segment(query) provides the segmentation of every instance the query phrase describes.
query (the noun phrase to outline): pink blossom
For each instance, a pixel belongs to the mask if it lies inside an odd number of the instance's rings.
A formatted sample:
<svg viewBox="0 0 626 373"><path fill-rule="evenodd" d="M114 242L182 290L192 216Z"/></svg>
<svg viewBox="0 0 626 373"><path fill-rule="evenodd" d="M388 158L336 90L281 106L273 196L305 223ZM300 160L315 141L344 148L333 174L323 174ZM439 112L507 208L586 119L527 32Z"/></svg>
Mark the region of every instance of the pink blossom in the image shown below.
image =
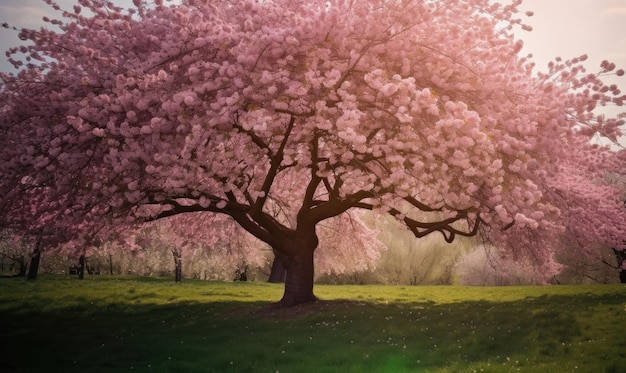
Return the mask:
<svg viewBox="0 0 626 373"><path fill-rule="evenodd" d="M105 135L105 130L101 128L94 128L92 131L93 134L98 137L104 137Z"/></svg>

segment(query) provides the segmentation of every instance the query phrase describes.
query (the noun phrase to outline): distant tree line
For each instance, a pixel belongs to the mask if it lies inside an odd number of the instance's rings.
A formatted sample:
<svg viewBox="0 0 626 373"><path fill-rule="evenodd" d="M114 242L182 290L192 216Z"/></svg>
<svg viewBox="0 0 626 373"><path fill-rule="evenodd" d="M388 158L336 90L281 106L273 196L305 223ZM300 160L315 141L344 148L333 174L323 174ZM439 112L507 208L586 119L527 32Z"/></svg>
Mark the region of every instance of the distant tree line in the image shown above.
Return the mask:
<svg viewBox="0 0 626 373"><path fill-rule="evenodd" d="M379 234L379 238L387 247L374 267L366 270L347 268L343 273L331 272L316 273L317 283L340 284L438 285L449 285L454 284L483 286L524 285L541 283L542 276L531 263L517 261L511 256L507 257L487 245L478 244L476 239L461 240L453 246L435 236L417 240L410 234L397 226L390 224ZM132 251L106 245L100 250L95 250L84 256L73 257L61 252L42 252L38 272L61 275L132 275L176 278L178 272L180 279L259 281L267 281L270 277L274 254L269 248L263 251L263 259L248 263L245 257L226 257L223 252L237 252L231 248L201 247L194 251L173 256L174 249L156 240L140 250ZM620 281L622 272L617 272L619 259L613 250L607 249L593 262L564 253L558 258L564 267L560 274L552 280L556 284L583 283L611 283ZM33 241L13 237L7 229L0 232L0 272L4 276L27 276L35 247ZM181 265L177 272L177 263Z"/></svg>

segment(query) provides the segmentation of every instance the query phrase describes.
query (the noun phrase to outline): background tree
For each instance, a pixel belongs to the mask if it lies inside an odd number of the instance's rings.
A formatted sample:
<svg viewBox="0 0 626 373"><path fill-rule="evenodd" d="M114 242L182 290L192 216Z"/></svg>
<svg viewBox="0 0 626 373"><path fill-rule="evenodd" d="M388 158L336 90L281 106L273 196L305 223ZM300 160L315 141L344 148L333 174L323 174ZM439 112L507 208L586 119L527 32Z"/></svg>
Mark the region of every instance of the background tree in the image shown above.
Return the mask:
<svg viewBox="0 0 626 373"><path fill-rule="evenodd" d="M531 59L517 55L522 46L512 31L522 25L517 10L520 0L506 6L486 0L412 1L277 0L269 2L184 0L180 6L136 0L129 11L94 0L82 0L61 19L48 21L61 29L22 30L20 37L34 44L14 49L8 54L20 73L2 76L0 146L0 195L5 224L35 233L48 245L104 234L107 227L192 213L225 214L280 256L287 273L282 304L291 305L313 300L314 254L319 242L317 225L356 208L393 216L419 238L438 232L450 243L458 236L482 234L515 258L534 257L549 277L558 269L553 260L555 236L565 233L581 244L572 250L593 250L597 245L622 248L626 221L617 188L603 179L604 169L617 167L611 150L589 144L596 133L616 141L623 120L595 114L596 106L624 103L619 88L602 83L603 74L624 73L605 61L599 74L587 74L581 64L585 57L552 63L546 73L535 73Z"/></svg>
<svg viewBox="0 0 626 373"><path fill-rule="evenodd" d="M27 268L26 258L29 256L32 246L25 240L21 237L6 229L0 230L0 255L1 265L0 272L3 273L7 272L20 277L25 277Z"/></svg>
<svg viewBox="0 0 626 373"><path fill-rule="evenodd" d="M554 278L554 282L560 284L599 283L614 283L619 281L619 276L613 249L599 247L593 256L588 256L569 250L559 250L557 257L558 262L562 264L563 268L559 274Z"/></svg>
<svg viewBox="0 0 626 373"><path fill-rule="evenodd" d="M141 254L148 250L163 248L173 256L175 282L180 282L183 277L183 266L189 257L197 257L199 253L203 251L210 255L218 265L209 266L203 269L211 272L209 278L213 277L230 279L234 278L237 271L242 265L249 264L258 268L265 264L266 258L262 250L263 244L259 241L248 236L238 228L224 216L200 214L195 213L176 216L144 224L126 232L126 242L132 240L131 244ZM207 266L206 261L199 261L198 266ZM189 232L195 232L191 236Z"/></svg>
<svg viewBox="0 0 626 373"><path fill-rule="evenodd" d="M520 285L541 284L548 280L538 269L531 260L527 259L520 261L515 259L511 255L496 248L483 245L477 245L474 249L462 256L456 264L456 282L462 285L491 286Z"/></svg>
<svg viewBox="0 0 626 373"><path fill-rule="evenodd" d="M35 244L32 252L30 256L30 263L28 268L28 272L27 276L28 280L35 280L38 275L41 258L42 251L40 242L38 239Z"/></svg>
<svg viewBox="0 0 626 373"><path fill-rule="evenodd" d="M372 221L367 223L374 224L379 231L379 239L387 248L381 255L380 259L376 264L375 270L360 274L359 280L385 284L423 285L428 284L453 284L455 275L454 268L459 257L475 245L475 239L471 238L456 239L454 243L447 243L440 235L432 235L416 241L413 234L403 226L397 224L393 218L381 218L377 216L372 216Z"/></svg>
<svg viewBox="0 0 626 373"><path fill-rule="evenodd" d="M86 258L85 254L81 254L79 257L78 262L78 279L82 280L84 279L84 275L86 268Z"/></svg>
<svg viewBox="0 0 626 373"><path fill-rule="evenodd" d="M378 227L368 224L369 219L358 210L349 212L327 220L319 224L317 230L319 238L319 246L316 250L314 256L316 264L315 276L330 275L368 271L376 269L382 254L387 250L387 246L379 238L380 231Z"/></svg>
<svg viewBox="0 0 626 373"><path fill-rule="evenodd" d="M621 283L626 283L626 251L624 250L612 249L612 252L613 250L615 256L616 264L615 268L618 270L619 274L619 279Z"/></svg>

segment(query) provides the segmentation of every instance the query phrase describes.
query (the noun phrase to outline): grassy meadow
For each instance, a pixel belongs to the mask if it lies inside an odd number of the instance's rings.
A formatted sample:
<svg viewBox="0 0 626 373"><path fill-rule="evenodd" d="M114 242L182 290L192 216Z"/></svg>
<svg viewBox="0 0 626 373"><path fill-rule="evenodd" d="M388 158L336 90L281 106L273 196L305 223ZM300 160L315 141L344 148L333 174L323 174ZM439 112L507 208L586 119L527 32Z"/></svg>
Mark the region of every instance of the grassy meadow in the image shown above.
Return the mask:
<svg viewBox="0 0 626 373"><path fill-rule="evenodd" d="M277 309L269 305L281 298L283 286L265 283L185 281L179 285L168 279L104 276L88 276L83 282L73 277L44 276L31 282L18 278L0 278L0 372L316 372L626 372L626 285L592 285L537 287L502 287L316 286L316 293L323 301L290 309Z"/></svg>

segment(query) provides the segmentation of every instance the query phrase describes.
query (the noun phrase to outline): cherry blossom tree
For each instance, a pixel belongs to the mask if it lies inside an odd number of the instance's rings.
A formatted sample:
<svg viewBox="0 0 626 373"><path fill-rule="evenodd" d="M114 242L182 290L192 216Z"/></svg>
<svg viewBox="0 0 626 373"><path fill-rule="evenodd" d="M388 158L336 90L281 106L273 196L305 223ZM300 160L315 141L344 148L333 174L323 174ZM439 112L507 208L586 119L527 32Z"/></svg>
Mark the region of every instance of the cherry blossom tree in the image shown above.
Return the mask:
<svg viewBox="0 0 626 373"><path fill-rule="evenodd" d="M626 222L617 187L605 181L604 169L617 167L612 151L589 142L596 135L616 141L624 120L600 115L595 108L610 104L622 105L625 97L616 86L603 84L603 75L624 73L605 61L599 73L587 73L582 64L586 57L552 63L546 72L536 72L531 57L519 55L523 44L513 33L530 29L521 22L518 0L506 5L485 0L420 1L416 0L183 0L181 6L136 0L128 11L99 0L80 0L58 20L44 19L59 29L21 30L20 37L33 43L10 50L9 57L20 72L2 75L0 143L0 205L5 225L26 229L49 245L104 233L108 227L193 213L227 215L248 233L269 245L280 256L287 273L282 305L292 305L313 300L314 254L319 242L318 225L359 208L394 217L417 237L438 233L451 243L457 236L484 235L514 256L533 257L548 276L555 271L552 239L562 233L573 235L580 246L575 250L593 250L597 245L622 248Z"/></svg>
<svg viewBox="0 0 626 373"><path fill-rule="evenodd" d="M130 242L139 253L145 248L157 246L165 247L173 256L175 281L180 282L183 277L183 261L190 256L194 256L203 251L209 252L211 256L220 258L219 266L223 268L217 275L223 278L232 278L235 274L237 268L248 263L256 267L264 266L266 259L261 249L263 243L248 235L240 228L229 224L229 220L219 215L194 213L177 215L169 218L146 223L134 229L125 232L125 242Z"/></svg>
<svg viewBox="0 0 626 373"><path fill-rule="evenodd" d="M32 251L32 245L26 240L14 234L9 230L4 229L0 231L0 273L17 271L16 272L15 276L25 277L27 268L26 259Z"/></svg>

